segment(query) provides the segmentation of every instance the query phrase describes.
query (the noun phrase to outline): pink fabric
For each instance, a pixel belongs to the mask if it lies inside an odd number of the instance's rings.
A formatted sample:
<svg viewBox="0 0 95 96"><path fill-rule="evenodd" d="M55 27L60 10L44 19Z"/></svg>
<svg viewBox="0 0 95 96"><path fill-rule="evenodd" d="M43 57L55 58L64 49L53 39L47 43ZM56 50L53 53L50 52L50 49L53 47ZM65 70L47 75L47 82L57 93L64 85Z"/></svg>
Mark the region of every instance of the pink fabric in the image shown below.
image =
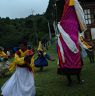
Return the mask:
<svg viewBox="0 0 95 96"><path fill-rule="evenodd" d="M68 0L65 5L63 14L61 19L60 24L65 31L66 33L67 31L67 33L75 43L78 49L79 49L78 40L78 28L79 26L77 16L75 12L74 6L68 6L68 4L69 0ZM59 64L60 68L64 69L65 68L72 68L76 69L81 68L81 64L80 51L77 53L76 54L72 52L71 51L66 44L62 38L60 34L60 38L64 52L65 59L65 63L63 63L59 55L58 54L59 60Z"/></svg>

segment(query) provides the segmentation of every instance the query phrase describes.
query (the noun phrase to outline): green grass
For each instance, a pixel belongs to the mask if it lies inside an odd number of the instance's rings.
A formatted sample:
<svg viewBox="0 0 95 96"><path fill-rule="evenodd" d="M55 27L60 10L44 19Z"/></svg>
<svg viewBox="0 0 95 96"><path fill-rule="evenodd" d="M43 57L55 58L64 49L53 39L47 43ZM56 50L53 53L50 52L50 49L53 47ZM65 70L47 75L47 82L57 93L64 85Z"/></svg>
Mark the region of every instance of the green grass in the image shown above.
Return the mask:
<svg viewBox="0 0 95 96"><path fill-rule="evenodd" d="M56 61L53 62L49 61L49 66L44 68L44 71L43 72L39 72L39 69L36 69L35 80L36 90L36 94L37 92L36 96L95 96L95 64L89 64L89 61L86 57L85 62L85 63L82 70L81 77L81 78L85 80L85 81L82 85L78 84L77 83L76 77L74 76L72 76L73 82L71 83L73 83L71 87L69 87L65 84L67 84L67 80L65 76L61 75L58 75L57 72L57 58L56 49L55 45L54 45L50 47L48 52L55 58L56 58ZM6 81L7 77L3 78L0 78L0 86L2 86L2 84Z"/></svg>

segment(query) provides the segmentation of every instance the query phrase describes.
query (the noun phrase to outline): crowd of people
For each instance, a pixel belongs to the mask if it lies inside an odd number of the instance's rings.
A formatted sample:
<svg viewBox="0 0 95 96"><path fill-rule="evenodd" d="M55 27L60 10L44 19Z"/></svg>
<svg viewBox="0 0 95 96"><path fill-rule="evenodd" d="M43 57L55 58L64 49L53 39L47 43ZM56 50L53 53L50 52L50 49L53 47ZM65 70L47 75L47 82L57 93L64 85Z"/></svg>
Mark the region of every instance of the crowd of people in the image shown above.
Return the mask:
<svg viewBox="0 0 95 96"><path fill-rule="evenodd" d="M45 48L42 44L40 40L37 51L38 54L35 60L34 59L34 53L35 55L34 49L30 48L27 44L27 41L26 40L22 40L20 43L19 47L14 47L12 50L12 51L7 50L5 54L4 49L2 46L0 49L0 73L4 72L5 73L5 71L3 71L2 66L5 66L3 67L8 70L12 73L13 73L13 74L8 81L6 81L4 85L3 85L1 89L2 91L2 95L5 96L35 96L36 91L35 88L34 77L35 71L35 67L40 68L40 71L43 71L43 68L46 66L48 66L48 62L47 60L55 61L54 60L49 54L48 55ZM4 62L9 61L11 62L6 63ZM1 76L4 74L0 74ZM4 67L6 66L7 64L7 67ZM13 94L17 93L16 94L16 95ZM3 61L3 64L2 63Z"/></svg>
<svg viewBox="0 0 95 96"><path fill-rule="evenodd" d="M92 41L90 40L88 40L88 44L81 35L80 37L79 35L79 31L83 32L82 33L87 29L86 25L84 21L83 15L83 11L78 1L76 0L66 0L66 2L64 8L64 9L61 20L60 21L58 24L58 28L60 33L58 35L57 49L58 59L58 68L57 73L62 75L66 75L68 82L69 87L72 83L71 75L76 75L79 83L83 83L83 80L81 80L80 75L82 69L83 63L83 58L81 57L85 57L84 52L87 53L88 56L91 64L95 63L94 62L94 45ZM41 41L39 41L39 43L37 51L37 57L34 61L34 54L35 54L34 50L27 46L27 42L26 40L22 40L19 45L19 47L16 47L12 49L12 51L11 53L8 49L5 54L4 49L3 47L0 47L0 73L2 73L3 68L8 69L9 69L10 72L14 72L13 73L9 80L5 82L1 89L2 93L3 96L35 96L36 94L35 84L34 77L35 71L35 67L40 68L41 73L43 71L45 66L48 66L48 61L46 60L54 61L55 59L50 56L46 51L48 48L46 44L45 46L45 42ZM8 59L11 59L10 62L8 62ZM85 49L84 51L83 53L83 49ZM82 51L82 55L81 53ZM3 62L5 63L2 63Z"/></svg>
<svg viewBox="0 0 95 96"><path fill-rule="evenodd" d="M3 47L0 47L0 75L4 75L1 73L5 72L2 70L4 70L3 68L7 69L8 70L13 73L13 74L9 80L5 82L6 83L2 86L1 91L2 89L2 95L7 96L5 95L11 96L12 93L12 95L13 96L14 96L15 92L16 89L18 91L16 92L18 95L15 96L24 96L23 94L26 94L28 91L28 94L32 94L32 96L35 96L36 93L34 80L35 68L35 67L40 68L41 73L43 71L45 66L48 66L48 61L46 60L54 61L55 59L51 57L48 53L47 55L46 49L41 42L40 40L39 43L37 50L37 54L38 54L35 60L34 61L34 56L35 52L34 49L33 49L28 46L27 45L27 41L23 40L22 42L21 40L19 47L14 47L12 50L12 51L7 50L5 54L4 49ZM71 76L71 74L75 74L76 71L77 80L78 78L79 83L83 83L82 82L80 78L80 74L81 70L82 67L81 68L77 70L78 69L64 69L63 73L60 71L63 71L59 69L59 66L58 69L58 74L65 74L66 74L68 81L68 85L70 85L72 81ZM94 63L94 46L92 41L86 44L90 45L89 46L89 49L85 49L87 53L88 51L89 51L88 55L90 62L90 63ZM28 90L23 89L27 87L30 89ZM83 66L83 61L81 57L81 60ZM9 61L9 58L11 62L7 62ZM33 90L30 92L29 90ZM31 95L26 95L29 96ZM93 53L93 55L91 54ZM89 55L90 53L90 57ZM93 49L93 52L92 51ZM93 59L90 59L91 58ZM24 82L25 81L27 82Z"/></svg>

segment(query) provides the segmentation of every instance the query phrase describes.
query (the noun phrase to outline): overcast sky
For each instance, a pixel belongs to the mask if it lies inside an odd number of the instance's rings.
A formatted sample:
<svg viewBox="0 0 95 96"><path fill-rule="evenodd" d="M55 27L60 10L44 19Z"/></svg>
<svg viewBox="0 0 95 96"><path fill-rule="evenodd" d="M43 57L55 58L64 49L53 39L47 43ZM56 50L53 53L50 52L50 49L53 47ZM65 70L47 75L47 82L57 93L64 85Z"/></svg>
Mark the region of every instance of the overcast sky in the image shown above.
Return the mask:
<svg viewBox="0 0 95 96"><path fill-rule="evenodd" d="M14 18L26 17L33 13L33 14L37 14L37 13L41 14L41 13L45 12L48 5L49 0L0 0L0 17L5 17L3 18L7 17Z"/></svg>

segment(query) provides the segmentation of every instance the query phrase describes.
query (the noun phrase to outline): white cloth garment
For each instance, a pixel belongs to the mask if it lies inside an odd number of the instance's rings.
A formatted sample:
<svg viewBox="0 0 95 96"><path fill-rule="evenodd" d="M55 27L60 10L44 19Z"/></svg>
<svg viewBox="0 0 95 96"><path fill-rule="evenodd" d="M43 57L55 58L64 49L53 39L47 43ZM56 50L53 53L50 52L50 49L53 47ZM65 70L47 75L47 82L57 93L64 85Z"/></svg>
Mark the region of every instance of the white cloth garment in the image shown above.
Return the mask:
<svg viewBox="0 0 95 96"><path fill-rule="evenodd" d="M59 46L62 58L62 61L65 62L65 58L64 60L65 56L64 58L64 53L61 42L59 36L58 37L58 46Z"/></svg>
<svg viewBox="0 0 95 96"><path fill-rule="evenodd" d="M1 89L2 93L3 96L35 96L35 92L36 94L35 90L34 77L32 72L31 72L26 68L17 67L16 70L9 80L3 85Z"/></svg>
<svg viewBox="0 0 95 96"><path fill-rule="evenodd" d="M78 1L79 0L75 0L75 4L74 5L75 9L79 22L82 33L83 32L87 30L87 26L86 25L84 16L85 16L82 8Z"/></svg>
<svg viewBox="0 0 95 96"><path fill-rule="evenodd" d="M74 53L78 53L79 51L75 43L65 31L61 26L62 25L58 24L58 28L60 33L61 34L63 39L70 50Z"/></svg>

